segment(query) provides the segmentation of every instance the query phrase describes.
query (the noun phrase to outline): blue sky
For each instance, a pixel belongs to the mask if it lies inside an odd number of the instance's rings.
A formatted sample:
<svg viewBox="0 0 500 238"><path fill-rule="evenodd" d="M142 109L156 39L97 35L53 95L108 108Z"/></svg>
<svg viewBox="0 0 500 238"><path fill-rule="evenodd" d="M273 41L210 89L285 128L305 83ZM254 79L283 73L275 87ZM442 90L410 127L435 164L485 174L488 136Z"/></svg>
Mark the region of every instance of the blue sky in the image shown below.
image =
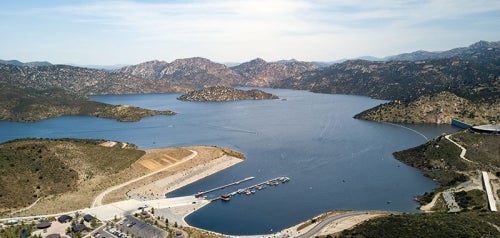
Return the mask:
<svg viewBox="0 0 500 238"><path fill-rule="evenodd" d="M500 41L500 0L416 0L404 1L382 0L375 1L357 0L210 0L168 1L152 0L146 1L46 0L2 0L0 4L0 59L16 59L24 62L45 60L54 63L99 64L103 65L120 64L134 64L155 59L169 61L180 58L200 56L219 62L244 62L259 57L269 61L292 58L307 61L330 61L367 55L381 57L419 50L437 51L466 46L481 40Z"/></svg>

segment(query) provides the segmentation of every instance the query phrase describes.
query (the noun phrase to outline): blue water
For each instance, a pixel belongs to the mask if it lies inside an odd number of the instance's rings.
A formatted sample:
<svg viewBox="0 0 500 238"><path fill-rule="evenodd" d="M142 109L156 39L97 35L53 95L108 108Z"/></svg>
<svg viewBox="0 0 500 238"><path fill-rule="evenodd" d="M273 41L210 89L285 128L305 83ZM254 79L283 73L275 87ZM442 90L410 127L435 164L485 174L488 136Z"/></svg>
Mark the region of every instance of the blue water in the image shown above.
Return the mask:
<svg viewBox="0 0 500 238"><path fill-rule="evenodd" d="M172 195L178 196L191 194L251 176L257 177L250 184L279 176L288 176L292 180L288 183L259 191L253 196L241 195L226 203L215 202L185 218L191 225L227 234L262 234L288 227L323 212L340 209L371 210L388 210L408 212L417 212L417 203L413 200L414 196L433 189L438 185L424 176L417 170L401 163L393 158L392 152L416 146L443 133L456 130L449 126L419 125L396 125L352 119L355 114L384 102L360 96L317 94L303 91L272 89L264 89L287 100L245 101L217 103L176 101L177 94L115 95L93 96L92 100L115 104L124 104L153 109L168 109L178 112L176 116L155 116L131 123L123 123L108 119L73 116L50 119L35 123L0 122L0 141L29 137L56 138L100 138L134 143L142 149L194 145L214 145L228 147L245 153L247 159L239 164L191 185L175 191ZM230 192L222 190L218 193Z"/></svg>

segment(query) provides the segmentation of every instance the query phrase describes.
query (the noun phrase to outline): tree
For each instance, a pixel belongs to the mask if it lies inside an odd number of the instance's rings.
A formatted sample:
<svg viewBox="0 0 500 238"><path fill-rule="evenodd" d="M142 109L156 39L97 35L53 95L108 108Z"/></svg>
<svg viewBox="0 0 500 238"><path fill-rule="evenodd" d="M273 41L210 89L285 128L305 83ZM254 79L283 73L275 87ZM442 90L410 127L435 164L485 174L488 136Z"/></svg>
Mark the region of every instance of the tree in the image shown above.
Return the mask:
<svg viewBox="0 0 500 238"><path fill-rule="evenodd" d="M96 228L97 227L97 223L96 218L92 218L91 222L91 226L92 228Z"/></svg>
<svg viewBox="0 0 500 238"><path fill-rule="evenodd" d="M174 225L175 228L179 227L178 226L177 222L175 222Z"/></svg>
<svg viewBox="0 0 500 238"><path fill-rule="evenodd" d="M152 207L151 210L151 214L155 215L154 214L155 210L154 211L154 207Z"/></svg>

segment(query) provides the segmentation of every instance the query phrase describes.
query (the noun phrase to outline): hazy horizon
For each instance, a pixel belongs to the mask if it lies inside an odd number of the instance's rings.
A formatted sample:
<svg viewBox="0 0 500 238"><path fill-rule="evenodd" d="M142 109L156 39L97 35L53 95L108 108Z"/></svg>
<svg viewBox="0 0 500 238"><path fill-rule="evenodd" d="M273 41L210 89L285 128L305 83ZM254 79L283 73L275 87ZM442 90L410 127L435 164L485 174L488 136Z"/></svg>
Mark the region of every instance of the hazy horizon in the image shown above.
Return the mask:
<svg viewBox="0 0 500 238"><path fill-rule="evenodd" d="M61 1L7 1L0 2L1 29L3 33L0 59L27 61L48 61L54 64L101 65L129 65L157 59L170 62L176 59L195 57L203 57L219 63L241 63L257 58L262 58L267 61L294 59L305 61L331 62L347 58L355 58L364 56L383 57L422 50L431 51L441 51L468 46L480 40L495 41L500 40L500 32L495 30L500 28L500 1L450 1L446 0L416 1L393 1L387 0L374 2L337 0L333 1L313 0L234 1L212 0L172 1L149 0L121 1L83 1L79 0Z"/></svg>

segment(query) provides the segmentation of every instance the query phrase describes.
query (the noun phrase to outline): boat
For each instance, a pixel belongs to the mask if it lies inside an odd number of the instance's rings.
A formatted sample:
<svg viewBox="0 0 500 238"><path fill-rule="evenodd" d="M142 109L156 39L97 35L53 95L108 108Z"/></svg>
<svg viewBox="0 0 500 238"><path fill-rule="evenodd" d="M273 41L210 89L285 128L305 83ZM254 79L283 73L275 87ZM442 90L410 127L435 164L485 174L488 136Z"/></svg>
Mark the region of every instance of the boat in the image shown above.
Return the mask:
<svg viewBox="0 0 500 238"><path fill-rule="evenodd" d="M228 194L225 194L221 195L220 199L223 201L230 201L231 197L232 196Z"/></svg>

